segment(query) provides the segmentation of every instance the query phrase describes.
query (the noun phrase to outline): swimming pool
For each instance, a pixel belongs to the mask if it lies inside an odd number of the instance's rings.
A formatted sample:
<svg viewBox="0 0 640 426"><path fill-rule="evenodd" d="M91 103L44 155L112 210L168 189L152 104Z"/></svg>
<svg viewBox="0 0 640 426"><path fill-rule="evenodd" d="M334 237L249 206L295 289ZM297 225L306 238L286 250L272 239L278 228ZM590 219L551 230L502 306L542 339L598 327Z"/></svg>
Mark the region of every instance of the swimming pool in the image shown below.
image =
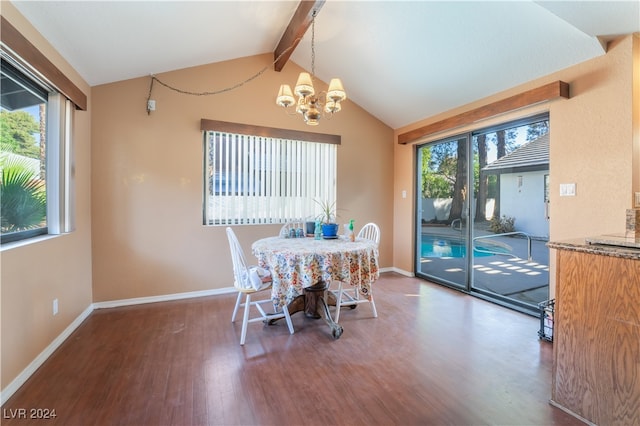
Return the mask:
<svg viewBox="0 0 640 426"><path fill-rule="evenodd" d="M427 235L422 235L421 240L421 257L443 257L462 258L466 257L467 252L464 240L449 236ZM485 257L495 255L486 251L508 254L509 249L503 245L485 241L475 243L474 252L474 257Z"/></svg>

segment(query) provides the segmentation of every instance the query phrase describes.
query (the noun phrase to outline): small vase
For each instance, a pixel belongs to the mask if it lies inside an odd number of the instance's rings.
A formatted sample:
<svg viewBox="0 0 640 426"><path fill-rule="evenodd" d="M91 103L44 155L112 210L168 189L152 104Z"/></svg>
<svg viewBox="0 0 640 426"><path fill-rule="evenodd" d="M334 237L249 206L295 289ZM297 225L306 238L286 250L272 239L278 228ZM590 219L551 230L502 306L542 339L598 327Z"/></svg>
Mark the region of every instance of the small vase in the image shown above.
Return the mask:
<svg viewBox="0 0 640 426"><path fill-rule="evenodd" d="M308 221L305 223L305 227L306 235L313 235L315 230L315 222Z"/></svg>
<svg viewBox="0 0 640 426"><path fill-rule="evenodd" d="M337 237L338 226L339 225L334 223L331 223L327 224L322 224L322 229L323 237L326 238L333 238Z"/></svg>

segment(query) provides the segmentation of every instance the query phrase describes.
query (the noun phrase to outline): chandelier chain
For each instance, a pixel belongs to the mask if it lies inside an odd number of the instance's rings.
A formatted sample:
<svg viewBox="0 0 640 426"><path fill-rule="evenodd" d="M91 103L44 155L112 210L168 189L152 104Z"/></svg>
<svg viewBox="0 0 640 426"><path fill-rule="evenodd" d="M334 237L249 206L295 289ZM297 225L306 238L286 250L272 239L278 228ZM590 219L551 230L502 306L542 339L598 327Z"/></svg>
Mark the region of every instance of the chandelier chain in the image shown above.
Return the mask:
<svg viewBox="0 0 640 426"><path fill-rule="evenodd" d="M166 83L159 79L154 74L150 75L151 81L147 101L151 100L152 91L154 82L157 82L163 86L171 90L182 94L196 96L205 96L221 94L238 88L248 83L262 75L270 66L266 66L253 75L244 80L233 85L225 88L213 91L197 92L189 91L177 88ZM295 46L302 39L299 37L276 58L271 65L275 65L281 58L284 55Z"/></svg>
<svg viewBox="0 0 640 426"><path fill-rule="evenodd" d="M315 10L312 21L311 53L311 65L312 77L315 77Z"/></svg>

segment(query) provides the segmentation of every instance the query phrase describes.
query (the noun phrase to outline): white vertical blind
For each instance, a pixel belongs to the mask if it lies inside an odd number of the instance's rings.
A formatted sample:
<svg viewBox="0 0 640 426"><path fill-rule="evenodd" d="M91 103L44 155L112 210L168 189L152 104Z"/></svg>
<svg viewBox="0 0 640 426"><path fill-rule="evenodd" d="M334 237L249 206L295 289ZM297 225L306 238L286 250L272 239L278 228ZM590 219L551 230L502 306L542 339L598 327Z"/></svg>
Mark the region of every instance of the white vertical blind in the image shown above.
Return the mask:
<svg viewBox="0 0 640 426"><path fill-rule="evenodd" d="M211 225L283 223L293 220L304 220L316 217L320 212L318 202L325 201L332 203L336 200L336 177L337 145L333 144L247 135L213 131L204 131L205 157L205 179L204 224Z"/></svg>

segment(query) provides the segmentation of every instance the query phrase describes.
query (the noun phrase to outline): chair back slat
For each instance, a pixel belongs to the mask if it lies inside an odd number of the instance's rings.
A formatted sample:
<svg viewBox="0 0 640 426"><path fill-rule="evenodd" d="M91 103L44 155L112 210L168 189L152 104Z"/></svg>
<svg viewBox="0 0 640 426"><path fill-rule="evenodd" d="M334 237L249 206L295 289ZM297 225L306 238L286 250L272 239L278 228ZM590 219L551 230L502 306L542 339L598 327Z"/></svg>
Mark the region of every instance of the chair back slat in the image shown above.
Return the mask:
<svg viewBox="0 0 640 426"><path fill-rule="evenodd" d="M233 266L234 276L234 285L238 288L246 288L247 284L246 281L248 277L248 269L243 250L232 228L228 227L227 226L226 231L229 243Z"/></svg>
<svg viewBox="0 0 640 426"><path fill-rule="evenodd" d="M377 245L379 245L380 239L380 230L377 224L373 223L368 223L363 226L358 234L358 238L367 239L373 241Z"/></svg>

